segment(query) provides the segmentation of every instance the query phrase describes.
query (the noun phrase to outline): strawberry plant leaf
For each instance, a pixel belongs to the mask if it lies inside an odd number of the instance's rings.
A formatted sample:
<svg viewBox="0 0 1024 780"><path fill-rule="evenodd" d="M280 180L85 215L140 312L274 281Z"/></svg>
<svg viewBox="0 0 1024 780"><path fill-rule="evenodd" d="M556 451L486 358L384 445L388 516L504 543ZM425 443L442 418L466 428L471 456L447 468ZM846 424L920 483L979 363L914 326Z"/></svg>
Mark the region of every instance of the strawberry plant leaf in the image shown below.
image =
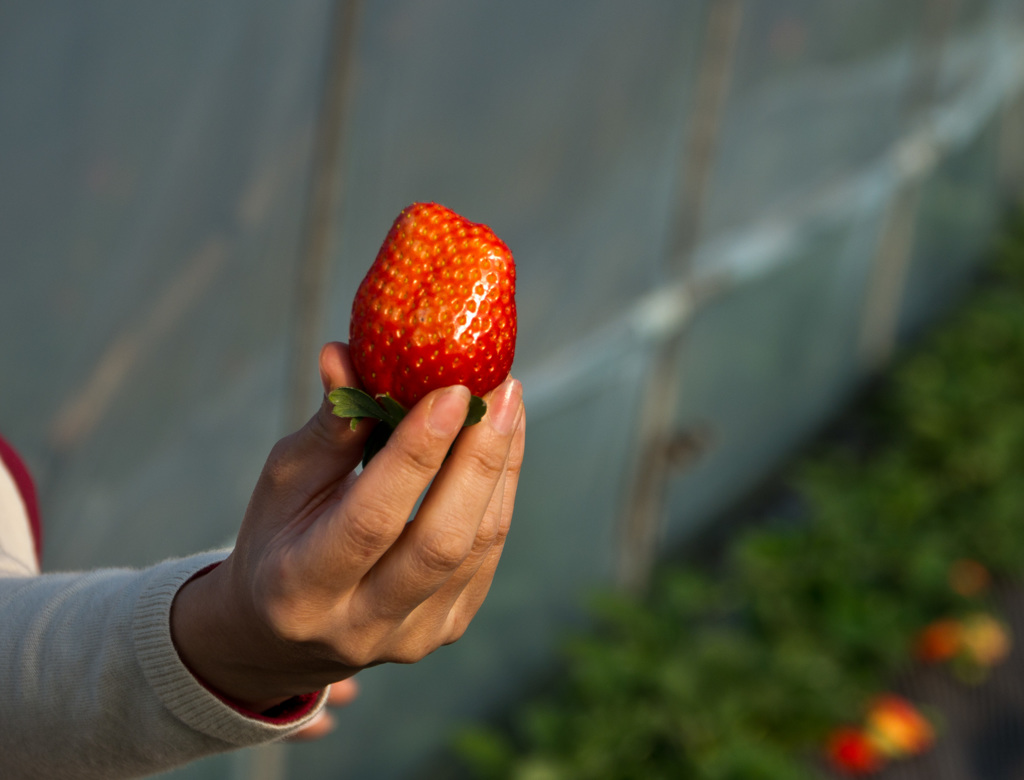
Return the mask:
<svg viewBox="0 0 1024 780"><path fill-rule="evenodd" d="M374 399L362 390L350 387L340 387L332 391L328 396L329 401L333 404L333 415L354 420L365 418L371 418L389 422L388 415Z"/></svg>
<svg viewBox="0 0 1024 780"><path fill-rule="evenodd" d="M487 404L483 399L477 396L472 396L470 402L466 419L464 423L464 427L474 425L482 419L487 409Z"/></svg>
<svg viewBox="0 0 1024 780"><path fill-rule="evenodd" d="M376 396L376 400L388 415L387 421L394 429L407 413L407 410L397 401L386 393Z"/></svg>
<svg viewBox="0 0 1024 780"><path fill-rule="evenodd" d="M363 464L364 468L385 445L393 430L407 414L407 410L397 401L388 394L378 395L375 399L360 389L349 387L342 387L334 389L327 397L333 405L332 414L349 420L353 431L360 419L369 418L375 419L384 424L375 426L364 447ZM486 402L480 397L472 396L469 405L464 427L476 424L483 418L487 408Z"/></svg>

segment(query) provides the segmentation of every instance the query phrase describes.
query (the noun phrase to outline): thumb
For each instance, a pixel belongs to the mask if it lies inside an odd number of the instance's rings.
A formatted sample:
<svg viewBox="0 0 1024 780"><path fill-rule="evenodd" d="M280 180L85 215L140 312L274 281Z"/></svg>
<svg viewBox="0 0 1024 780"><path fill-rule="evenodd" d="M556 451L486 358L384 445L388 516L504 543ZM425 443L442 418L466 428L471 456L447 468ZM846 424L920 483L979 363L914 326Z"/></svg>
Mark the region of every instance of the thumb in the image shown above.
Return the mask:
<svg viewBox="0 0 1024 780"><path fill-rule="evenodd" d="M279 441L273 449L264 469L263 480L293 496L301 499L315 495L348 476L360 462L365 442L372 425L361 421L354 431L349 420L340 418L333 414L333 406L326 396L330 390L342 386L359 386L359 381L351 362L347 345L339 342L330 342L322 348L319 361L320 376L324 387L324 398L318 411L301 429Z"/></svg>
<svg viewBox="0 0 1024 780"><path fill-rule="evenodd" d="M360 387L361 383L351 361L348 345L341 342L329 342L322 347L319 358L319 371L324 393L322 403L316 414L294 435L298 449L295 455L307 461L311 459L337 460L342 455L342 462L347 462L353 452L355 460L344 470L346 474L353 469L361 457L363 445L372 425L362 423L353 431L350 419L342 419L333 414L333 406L327 396L334 389L340 387ZM305 467L313 467L315 463L307 462Z"/></svg>
<svg viewBox="0 0 1024 780"><path fill-rule="evenodd" d="M361 387L361 383L351 360L348 345L341 342L329 342L322 347L319 358L319 371L325 394L338 387Z"/></svg>

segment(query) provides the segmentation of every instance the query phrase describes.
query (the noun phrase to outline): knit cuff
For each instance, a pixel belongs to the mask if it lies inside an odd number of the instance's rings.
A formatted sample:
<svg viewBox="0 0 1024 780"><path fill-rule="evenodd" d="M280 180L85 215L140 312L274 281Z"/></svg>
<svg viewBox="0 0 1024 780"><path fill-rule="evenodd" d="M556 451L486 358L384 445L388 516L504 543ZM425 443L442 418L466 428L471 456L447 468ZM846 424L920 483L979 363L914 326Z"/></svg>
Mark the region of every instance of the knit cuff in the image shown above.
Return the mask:
<svg viewBox="0 0 1024 780"><path fill-rule="evenodd" d="M137 658L147 681L164 706L176 717L192 729L234 746L245 746L263 743L290 735L309 723L323 707L327 690L304 697L296 697L283 705L280 712L261 714L248 712L215 694L196 678L184 664L173 645L170 630L170 611L173 600L180 587L199 572L218 563L227 556L228 551L217 551L165 562L150 570L150 576L136 606L133 624L133 639Z"/></svg>

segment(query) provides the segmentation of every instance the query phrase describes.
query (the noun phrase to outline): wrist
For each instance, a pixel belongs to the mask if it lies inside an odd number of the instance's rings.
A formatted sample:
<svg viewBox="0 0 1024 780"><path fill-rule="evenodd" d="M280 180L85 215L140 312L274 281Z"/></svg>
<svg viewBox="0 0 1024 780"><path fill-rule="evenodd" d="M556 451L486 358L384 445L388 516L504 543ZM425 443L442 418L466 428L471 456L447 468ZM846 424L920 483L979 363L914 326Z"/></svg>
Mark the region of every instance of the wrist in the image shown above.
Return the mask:
<svg viewBox="0 0 1024 780"><path fill-rule="evenodd" d="M253 713L266 713L298 695L304 695L322 686L296 686L271 656L272 641L262 635L262 630L232 595L230 558L220 565L198 573L179 589L172 604L170 619L172 640L182 662L199 682L212 693L237 709Z"/></svg>

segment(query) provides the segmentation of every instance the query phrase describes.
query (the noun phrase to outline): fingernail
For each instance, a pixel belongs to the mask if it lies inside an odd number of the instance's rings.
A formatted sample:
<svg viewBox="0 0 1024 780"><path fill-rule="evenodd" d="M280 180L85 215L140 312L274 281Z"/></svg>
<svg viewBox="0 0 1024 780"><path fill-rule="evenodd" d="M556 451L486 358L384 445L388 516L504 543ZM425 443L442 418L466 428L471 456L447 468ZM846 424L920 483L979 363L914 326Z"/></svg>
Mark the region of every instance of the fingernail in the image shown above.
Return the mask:
<svg viewBox="0 0 1024 780"><path fill-rule="evenodd" d="M453 386L445 390L434 398L428 414L428 425L438 436L453 436L462 426L465 421L468 410L470 391L465 386Z"/></svg>
<svg viewBox="0 0 1024 780"><path fill-rule="evenodd" d="M520 381L509 377L493 394L489 402L487 416L493 429L498 433L506 436L511 434L519 411L522 390Z"/></svg>

